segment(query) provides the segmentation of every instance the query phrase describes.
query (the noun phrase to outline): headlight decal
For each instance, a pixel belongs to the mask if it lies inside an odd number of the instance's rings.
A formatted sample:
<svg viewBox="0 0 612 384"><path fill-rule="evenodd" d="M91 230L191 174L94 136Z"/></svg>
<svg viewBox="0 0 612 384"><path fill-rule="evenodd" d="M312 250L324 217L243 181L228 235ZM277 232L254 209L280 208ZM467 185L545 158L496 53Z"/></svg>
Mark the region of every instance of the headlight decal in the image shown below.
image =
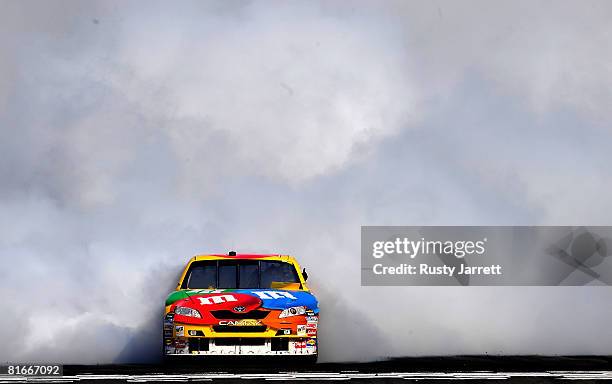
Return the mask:
<svg viewBox="0 0 612 384"><path fill-rule="evenodd" d="M174 310L175 314L190 317L197 318L201 318L201 316L200 312L194 309L186 307L177 306Z"/></svg>

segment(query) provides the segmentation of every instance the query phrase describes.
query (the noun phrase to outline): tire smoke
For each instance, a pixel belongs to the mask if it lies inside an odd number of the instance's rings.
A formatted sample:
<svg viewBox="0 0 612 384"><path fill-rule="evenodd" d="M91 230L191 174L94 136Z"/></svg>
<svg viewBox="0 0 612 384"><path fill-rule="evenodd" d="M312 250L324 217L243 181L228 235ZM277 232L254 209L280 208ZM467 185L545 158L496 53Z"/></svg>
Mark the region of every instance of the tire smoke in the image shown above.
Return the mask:
<svg viewBox="0 0 612 384"><path fill-rule="evenodd" d="M360 361L410 355L491 354L611 354L612 293L604 288L421 287L365 288L359 282L359 234L361 225L434 225L609 224L611 180L609 176L612 105L611 40L611 2L495 2L315 2L186 1L172 2L58 1L4 1L0 19L0 284L5 312L0 318L0 361L84 363L140 362L158 359L163 299L176 283L176 274L194 253L238 251L293 254L306 267L322 305L321 356L322 361Z"/></svg>

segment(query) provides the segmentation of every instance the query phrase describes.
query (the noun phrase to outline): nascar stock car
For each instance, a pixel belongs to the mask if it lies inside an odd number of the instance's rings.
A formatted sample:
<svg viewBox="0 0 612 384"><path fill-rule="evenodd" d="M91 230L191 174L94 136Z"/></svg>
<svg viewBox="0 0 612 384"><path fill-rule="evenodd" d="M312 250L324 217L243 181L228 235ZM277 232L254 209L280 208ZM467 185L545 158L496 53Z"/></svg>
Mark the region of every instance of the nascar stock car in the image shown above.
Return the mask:
<svg viewBox="0 0 612 384"><path fill-rule="evenodd" d="M298 263L293 257L285 255L261 255L228 253L228 255L215 254L194 256L185 268L176 289L166 298L163 328L163 353L166 358L188 355L199 355L218 356L227 355L280 356L300 356L302 361L315 362L318 354L317 332L319 316L318 303L305 282L308 277L305 268L301 273Z"/></svg>

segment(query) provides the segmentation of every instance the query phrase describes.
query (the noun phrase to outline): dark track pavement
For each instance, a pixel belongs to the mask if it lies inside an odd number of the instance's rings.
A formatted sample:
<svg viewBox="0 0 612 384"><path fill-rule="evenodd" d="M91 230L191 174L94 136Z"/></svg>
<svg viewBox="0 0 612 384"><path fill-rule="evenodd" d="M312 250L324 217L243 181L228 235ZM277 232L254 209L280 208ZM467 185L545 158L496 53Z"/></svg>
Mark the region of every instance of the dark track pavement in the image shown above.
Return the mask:
<svg viewBox="0 0 612 384"><path fill-rule="evenodd" d="M464 371L514 371L518 372L533 371L564 371L568 370L577 371L612 370L612 356L452 356L448 357L415 357L391 359L383 361L364 363L320 363L313 365L302 365L293 363L289 360L275 360L271 358L245 361L238 359L212 361L204 359L199 359L181 363L145 365L139 364L129 365L65 365L64 374L79 374L85 372L100 374L145 374L153 371L167 373L211 372L226 371L237 373L273 373L283 370L318 372L337 372L351 370L368 373L387 372L441 371L445 372Z"/></svg>
<svg viewBox="0 0 612 384"><path fill-rule="evenodd" d="M604 380L612 383L612 356L571 356L555 357L533 356L454 356L452 357L426 357L394 359L368 363L323 363L307 366L299 366L288 361L269 359L257 361L217 361L199 360L186 363L168 365L156 364L144 365L140 364L114 365L68 365L64 367L64 376L54 378L28 378L28 382L42 382L48 380L59 382L114 382L118 383L133 382L188 382L217 381L225 383L243 382L247 380L251 383L275 381L306 381L315 382L338 381L390 383L397 382L445 382L455 380L468 380L474 382L488 381L502 382L542 383L579 380L583 383ZM0 376L0 383L23 381L23 378Z"/></svg>

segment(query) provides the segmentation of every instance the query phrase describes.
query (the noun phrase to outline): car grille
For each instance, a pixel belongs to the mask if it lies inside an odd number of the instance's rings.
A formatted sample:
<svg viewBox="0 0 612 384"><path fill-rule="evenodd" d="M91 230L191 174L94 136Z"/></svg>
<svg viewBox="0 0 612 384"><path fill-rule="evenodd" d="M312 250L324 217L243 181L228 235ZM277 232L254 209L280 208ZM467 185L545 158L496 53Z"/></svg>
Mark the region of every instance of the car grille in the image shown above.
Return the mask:
<svg viewBox="0 0 612 384"><path fill-rule="evenodd" d="M264 325L260 326L236 326L220 325L216 325L212 327L215 332L233 333L246 332L265 332L268 327Z"/></svg>
<svg viewBox="0 0 612 384"><path fill-rule="evenodd" d="M261 346L265 345L266 339L264 338L214 338L214 342L216 346Z"/></svg>
<svg viewBox="0 0 612 384"><path fill-rule="evenodd" d="M236 313L229 310L217 310L215 311L210 311L211 315L217 319L255 319L259 320L265 318L269 313L269 311L261 310L253 310L248 312L242 313Z"/></svg>

